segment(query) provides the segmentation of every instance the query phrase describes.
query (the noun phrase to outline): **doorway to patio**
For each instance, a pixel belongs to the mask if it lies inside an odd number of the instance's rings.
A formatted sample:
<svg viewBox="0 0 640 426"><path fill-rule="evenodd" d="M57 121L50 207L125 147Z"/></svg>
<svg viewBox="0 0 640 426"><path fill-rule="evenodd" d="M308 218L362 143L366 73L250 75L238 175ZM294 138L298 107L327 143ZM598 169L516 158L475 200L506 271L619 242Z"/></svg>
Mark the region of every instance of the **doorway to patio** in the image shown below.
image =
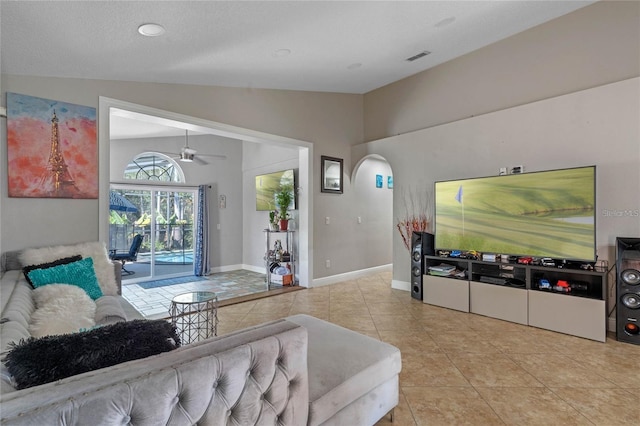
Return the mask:
<svg viewBox="0 0 640 426"><path fill-rule="evenodd" d="M111 191L123 198L137 209L126 211L112 210L110 215L109 238L109 247L117 252L128 251L136 235L142 235L142 244L132 261L126 262L123 268L123 285L145 281L189 275L193 275L194 247L194 219L197 206L196 189L148 185L111 184Z"/></svg>

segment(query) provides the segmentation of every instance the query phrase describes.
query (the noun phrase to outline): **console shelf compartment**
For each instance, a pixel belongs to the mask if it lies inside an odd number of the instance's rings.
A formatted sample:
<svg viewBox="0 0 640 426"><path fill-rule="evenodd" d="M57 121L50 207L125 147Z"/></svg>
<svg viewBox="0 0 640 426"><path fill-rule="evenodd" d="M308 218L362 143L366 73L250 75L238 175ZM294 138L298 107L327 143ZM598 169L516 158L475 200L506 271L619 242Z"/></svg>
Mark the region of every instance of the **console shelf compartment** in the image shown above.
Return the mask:
<svg viewBox="0 0 640 426"><path fill-rule="evenodd" d="M471 281L469 285L470 287L470 312L490 317L525 325L528 325L528 317L527 313L528 305L528 292L521 289L505 286L501 286L479 282Z"/></svg>
<svg viewBox="0 0 640 426"><path fill-rule="evenodd" d="M556 294L530 289L529 294L529 325L536 327L604 342L606 341L606 301L598 300L579 297L574 297L564 294Z"/></svg>
<svg viewBox="0 0 640 426"><path fill-rule="evenodd" d="M435 305L464 312L469 312L469 281L460 279L454 279L446 277L442 277L429 275L423 275L423 283L424 303Z"/></svg>

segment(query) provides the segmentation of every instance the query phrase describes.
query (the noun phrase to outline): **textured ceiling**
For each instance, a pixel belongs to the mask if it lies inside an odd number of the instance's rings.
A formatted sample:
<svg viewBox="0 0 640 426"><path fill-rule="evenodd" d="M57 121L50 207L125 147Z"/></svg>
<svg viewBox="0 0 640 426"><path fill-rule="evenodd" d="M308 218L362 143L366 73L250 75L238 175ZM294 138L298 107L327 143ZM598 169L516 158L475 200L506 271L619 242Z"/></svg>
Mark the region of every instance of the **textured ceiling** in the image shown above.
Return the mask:
<svg viewBox="0 0 640 426"><path fill-rule="evenodd" d="M80 78L337 92L362 94L452 59L594 2L590 1L192 1L2 1L0 5L1 73ZM149 22L159 23L167 29L163 36L152 38L137 34L138 25ZM404 59L426 50L432 53L411 63ZM288 55L281 55L282 49L290 51Z"/></svg>

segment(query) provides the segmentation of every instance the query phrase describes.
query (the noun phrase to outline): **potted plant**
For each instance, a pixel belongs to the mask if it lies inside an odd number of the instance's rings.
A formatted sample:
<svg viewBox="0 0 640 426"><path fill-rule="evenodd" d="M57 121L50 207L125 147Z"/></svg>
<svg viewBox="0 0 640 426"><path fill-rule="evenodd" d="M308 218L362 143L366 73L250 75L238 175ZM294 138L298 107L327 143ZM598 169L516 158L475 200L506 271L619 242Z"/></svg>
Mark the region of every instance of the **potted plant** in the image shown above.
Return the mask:
<svg viewBox="0 0 640 426"><path fill-rule="evenodd" d="M279 212L280 226L280 230L285 231L288 229L288 218L289 220L288 208L292 201L294 196L293 189L293 185L289 184L285 184L280 186L279 192L276 192L275 196L278 206Z"/></svg>
<svg viewBox="0 0 640 426"><path fill-rule="evenodd" d="M279 229L278 219L278 215L276 211L270 211L269 214L270 231L278 231Z"/></svg>

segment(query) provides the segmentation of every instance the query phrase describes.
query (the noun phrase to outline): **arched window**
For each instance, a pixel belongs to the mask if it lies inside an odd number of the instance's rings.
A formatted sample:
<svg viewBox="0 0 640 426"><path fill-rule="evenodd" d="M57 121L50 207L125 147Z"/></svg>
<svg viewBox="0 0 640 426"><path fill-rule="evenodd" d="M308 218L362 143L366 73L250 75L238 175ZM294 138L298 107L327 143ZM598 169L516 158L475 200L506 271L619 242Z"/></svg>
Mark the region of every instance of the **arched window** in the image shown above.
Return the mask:
<svg viewBox="0 0 640 426"><path fill-rule="evenodd" d="M124 179L155 181L180 183L184 183L185 179L183 171L175 161L166 155L154 152L146 152L137 156L129 163L124 172Z"/></svg>

